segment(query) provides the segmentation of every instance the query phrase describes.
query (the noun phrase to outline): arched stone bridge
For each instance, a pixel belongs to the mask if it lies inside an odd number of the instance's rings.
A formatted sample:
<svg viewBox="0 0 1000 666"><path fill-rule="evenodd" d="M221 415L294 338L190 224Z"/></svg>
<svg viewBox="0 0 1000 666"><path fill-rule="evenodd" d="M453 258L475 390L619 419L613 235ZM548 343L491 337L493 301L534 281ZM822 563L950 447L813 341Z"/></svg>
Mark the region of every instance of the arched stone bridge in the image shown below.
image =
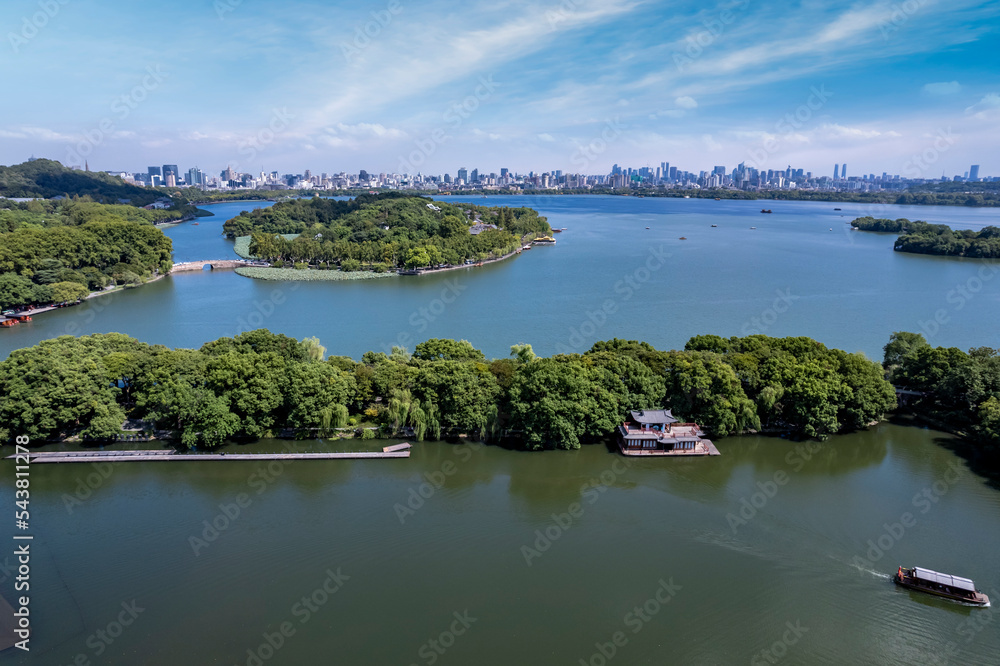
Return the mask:
<svg viewBox="0 0 1000 666"><path fill-rule="evenodd" d="M190 271L198 271L203 270L207 265L211 270L220 269L229 269L251 265L251 263L243 260L206 260L200 261L183 262L174 264L170 273Z"/></svg>

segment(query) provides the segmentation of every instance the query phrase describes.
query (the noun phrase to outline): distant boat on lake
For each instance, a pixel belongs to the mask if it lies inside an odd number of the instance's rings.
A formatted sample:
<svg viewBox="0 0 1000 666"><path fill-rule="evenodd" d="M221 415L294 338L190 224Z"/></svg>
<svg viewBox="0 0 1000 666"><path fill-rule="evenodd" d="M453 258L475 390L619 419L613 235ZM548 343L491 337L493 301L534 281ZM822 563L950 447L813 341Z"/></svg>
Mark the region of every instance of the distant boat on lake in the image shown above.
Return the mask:
<svg viewBox="0 0 1000 666"><path fill-rule="evenodd" d="M764 213L768 214L772 213L772 210L770 209L761 209L760 213Z"/></svg>

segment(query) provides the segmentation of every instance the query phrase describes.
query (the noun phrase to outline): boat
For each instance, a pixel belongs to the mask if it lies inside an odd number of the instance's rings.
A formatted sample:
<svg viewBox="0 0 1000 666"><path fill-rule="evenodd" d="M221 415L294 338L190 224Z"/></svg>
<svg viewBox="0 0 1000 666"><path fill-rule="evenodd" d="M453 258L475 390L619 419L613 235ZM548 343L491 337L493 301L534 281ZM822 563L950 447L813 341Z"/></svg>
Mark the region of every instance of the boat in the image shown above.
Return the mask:
<svg viewBox="0 0 1000 666"><path fill-rule="evenodd" d="M760 213L765 213L769 214L772 213L772 210L770 209L761 209Z"/></svg>
<svg viewBox="0 0 1000 666"><path fill-rule="evenodd" d="M197 226L201 223L195 222L194 222L193 221L192 226Z"/></svg>
<svg viewBox="0 0 1000 666"><path fill-rule="evenodd" d="M990 606L990 601L987 595L977 590L972 580L917 567L907 568L899 567L893 581L900 586L938 596L979 606Z"/></svg>
<svg viewBox="0 0 1000 666"><path fill-rule="evenodd" d="M752 230L756 230L758 228L754 226L753 226L749 228Z"/></svg>
<svg viewBox="0 0 1000 666"><path fill-rule="evenodd" d="M717 201L721 201L721 198L717 197L715 197L714 200Z"/></svg>
<svg viewBox="0 0 1000 666"><path fill-rule="evenodd" d="M560 231L564 231L568 229L564 227L560 229Z"/></svg>
<svg viewBox="0 0 1000 666"><path fill-rule="evenodd" d="M561 233L562 231L562 229L553 228L552 231L554 233Z"/></svg>
<svg viewBox="0 0 1000 666"><path fill-rule="evenodd" d="M843 209L839 208L834 208L834 211L840 211Z"/></svg>
<svg viewBox="0 0 1000 666"><path fill-rule="evenodd" d="M710 226L713 228L715 228L719 225L713 224Z"/></svg>
<svg viewBox="0 0 1000 666"><path fill-rule="evenodd" d="M535 244L555 244L556 240L550 236L543 236L535 239L532 243Z"/></svg>
<svg viewBox="0 0 1000 666"><path fill-rule="evenodd" d="M679 238L679 240L687 240L687 238L682 236L682 237Z"/></svg>
<svg viewBox="0 0 1000 666"><path fill-rule="evenodd" d="M646 227L644 228L648 230L651 228L648 226Z"/></svg>

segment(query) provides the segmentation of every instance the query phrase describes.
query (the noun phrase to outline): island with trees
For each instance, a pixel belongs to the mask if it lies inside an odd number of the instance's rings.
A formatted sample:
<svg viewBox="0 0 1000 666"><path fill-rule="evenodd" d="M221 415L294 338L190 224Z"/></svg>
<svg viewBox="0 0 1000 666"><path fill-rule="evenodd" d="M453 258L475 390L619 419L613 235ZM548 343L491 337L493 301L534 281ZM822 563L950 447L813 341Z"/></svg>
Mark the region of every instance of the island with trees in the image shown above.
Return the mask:
<svg viewBox="0 0 1000 666"><path fill-rule="evenodd" d="M0 310L78 302L92 292L101 291L113 285L134 286L170 270L172 243L155 224L178 219L178 211L148 210L127 205L109 205L97 203L85 197L50 201L15 202L0 199Z"/></svg>
<svg viewBox="0 0 1000 666"><path fill-rule="evenodd" d="M980 230L953 230L949 226L905 219L878 219L867 216L855 219L851 223L852 227L864 231L900 233L894 244L894 251L922 254L975 258L1000 258L1000 227L987 226Z"/></svg>
<svg viewBox="0 0 1000 666"><path fill-rule="evenodd" d="M860 355L829 348L810 338L696 336L680 351L660 351L643 342L616 339L598 343L585 353L538 358L528 344L514 345L508 358L490 359L466 341L432 339L417 345L411 354L397 347L389 354L367 351L358 362L343 356L328 356L315 338L299 341L262 329L208 343L196 350L149 345L119 333L61 337L13 352L0 366L0 441L7 442L16 434L27 434L36 442L74 438L99 439L117 436L126 418L140 419L190 448L212 448L226 441L278 436L303 437L329 436L338 428L356 429L367 437L403 435L419 439L463 435L523 449L576 449L584 443L606 440L629 410L668 407L682 418L699 422L713 436L762 431L818 438L871 426L897 406L893 387L884 379L882 366Z"/></svg>
<svg viewBox="0 0 1000 666"><path fill-rule="evenodd" d="M946 425L948 429L968 435L976 441L989 444L991 453L1000 453L1000 350L987 347L978 347L965 352L957 348L932 347L921 333L895 332L884 349L884 365L888 379L897 387L907 391L907 407L924 418L930 417L937 423Z"/></svg>
<svg viewBox="0 0 1000 666"><path fill-rule="evenodd" d="M376 195L362 195L347 201L320 198L298 199L281 202L272 207L243 212L223 225L224 232L231 238L249 237L248 254L276 266L308 270L368 271L378 273L403 269L450 267L507 257L520 250L525 243L552 232L546 219L530 208L490 208L468 204L452 204L400 193L385 193ZM264 278L259 269L239 269L240 274Z"/></svg>

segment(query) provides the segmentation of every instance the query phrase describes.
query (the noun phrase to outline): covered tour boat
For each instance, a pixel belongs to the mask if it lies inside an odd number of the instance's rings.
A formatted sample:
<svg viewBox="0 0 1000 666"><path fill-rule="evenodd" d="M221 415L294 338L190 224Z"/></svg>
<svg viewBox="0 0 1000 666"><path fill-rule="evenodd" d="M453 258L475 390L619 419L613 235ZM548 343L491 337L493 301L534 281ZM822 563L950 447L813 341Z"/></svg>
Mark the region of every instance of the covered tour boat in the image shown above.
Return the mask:
<svg viewBox="0 0 1000 666"><path fill-rule="evenodd" d="M990 606L990 601L988 596L976 589L973 581L969 579L941 573L919 567L907 568L899 567L897 573L893 579L895 583L907 588L954 600L982 606Z"/></svg>

